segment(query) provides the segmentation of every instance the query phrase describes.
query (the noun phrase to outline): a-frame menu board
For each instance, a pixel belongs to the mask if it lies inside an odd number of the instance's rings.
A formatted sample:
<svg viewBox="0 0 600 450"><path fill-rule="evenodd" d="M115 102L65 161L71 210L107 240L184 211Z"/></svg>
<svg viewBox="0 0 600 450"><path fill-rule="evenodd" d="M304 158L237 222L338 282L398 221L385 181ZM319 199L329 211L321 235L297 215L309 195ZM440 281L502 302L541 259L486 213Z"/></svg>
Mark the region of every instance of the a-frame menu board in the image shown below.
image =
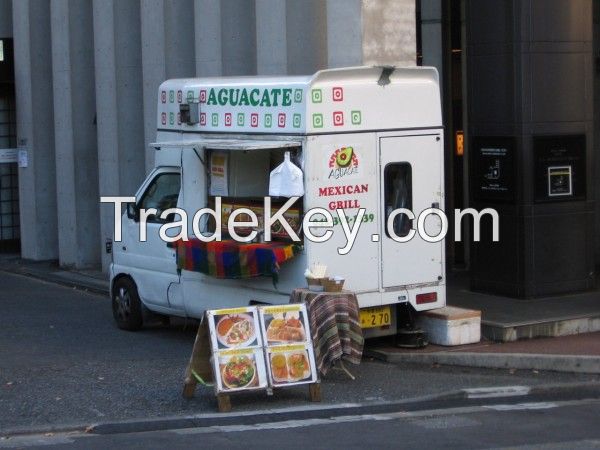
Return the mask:
<svg viewBox="0 0 600 450"><path fill-rule="evenodd" d="M320 388L306 309L304 303L274 306L248 307L207 311L199 330L191 360L187 371L184 392L185 397L192 397L198 379L204 381L214 380L215 393L219 401L219 410L224 411L231 409L229 394L238 392L256 390L266 390L269 394L275 388L305 384L309 385L311 401L320 401ZM203 380L194 368L202 368ZM212 368L212 373L207 373L209 363Z"/></svg>

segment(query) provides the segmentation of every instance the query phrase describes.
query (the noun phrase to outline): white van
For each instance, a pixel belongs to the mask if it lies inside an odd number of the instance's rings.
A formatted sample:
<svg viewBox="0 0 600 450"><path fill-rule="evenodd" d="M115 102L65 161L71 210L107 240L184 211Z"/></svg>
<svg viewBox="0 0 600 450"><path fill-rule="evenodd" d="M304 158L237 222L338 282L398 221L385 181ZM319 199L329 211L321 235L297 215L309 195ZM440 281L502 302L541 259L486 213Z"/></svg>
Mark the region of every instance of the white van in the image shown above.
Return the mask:
<svg viewBox="0 0 600 450"><path fill-rule="evenodd" d="M417 233L409 242L397 242L392 235L404 237L416 228L420 212L444 206L443 135L438 76L434 68L359 67L319 71L313 76L208 78L167 80L159 87L155 169L149 174L122 218L122 241L113 244L110 275L114 317L121 328L133 330L143 326L143 307L161 315L200 318L205 310L246 305L250 302L279 304L288 302L292 289L306 286L305 270L315 264L326 265L328 274L345 278L345 288L357 293L366 337L396 333L396 305L408 302L417 312L445 306L445 262L443 241L429 242ZM303 172L304 193L285 215L297 230L305 212L318 207L331 212L334 218L333 237L325 243L315 243L301 237L297 254L280 266L277 284L269 276L224 278L188 269L177 263L177 245L166 243L159 237L159 228L174 217L159 219L160 211L176 206L188 212L188 227L191 235L193 214L201 208L215 207L220 197L222 213L229 214L232 208L244 206L262 214L263 198L269 195L269 173L283 161L285 152L290 152L292 160ZM342 208L351 226L360 209L365 210L353 248L343 256L338 251L347 241L336 214ZM146 242L140 241L139 210L156 207L159 213L148 219ZM428 215L422 225L430 237L439 235L443 224L438 216ZM387 217L399 207L413 210L415 219L400 213L391 222L392 233L387 227ZM200 224L203 233L214 232L215 221L203 220ZM273 198L273 204L280 207L288 198ZM283 243L288 236L273 232Z"/></svg>

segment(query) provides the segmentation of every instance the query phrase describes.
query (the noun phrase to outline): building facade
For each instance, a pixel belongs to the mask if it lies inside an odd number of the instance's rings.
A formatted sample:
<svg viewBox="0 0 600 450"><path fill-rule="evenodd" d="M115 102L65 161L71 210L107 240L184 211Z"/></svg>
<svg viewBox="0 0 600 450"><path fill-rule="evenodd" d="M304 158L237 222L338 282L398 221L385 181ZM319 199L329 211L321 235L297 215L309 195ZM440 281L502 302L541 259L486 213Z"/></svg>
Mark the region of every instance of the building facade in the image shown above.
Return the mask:
<svg viewBox="0 0 600 450"><path fill-rule="evenodd" d="M446 210L472 205L475 173L469 151L478 138L512 136L515 148L514 205L499 204L522 230L510 239L518 248L525 239L539 240L542 250L550 245L544 233L536 235L522 231L545 224L535 215L553 214L562 226L571 226L573 214L582 216L576 224L583 240L569 241L578 250L584 242L592 256L583 255L586 269L600 263L600 209L594 200L600 193L600 96L599 1L583 0L343 0L0 0L0 38L4 45L0 67L0 148L16 149L21 161L1 164L0 178L9 180L0 202L7 202L0 214L1 241L20 242L21 257L37 260L58 259L62 266L75 268L108 267L103 242L112 235L112 208L99 204L99 196L132 195L152 167L154 150L147 145L155 139L156 91L163 79L184 77L268 74L310 74L322 68L379 64L402 66L433 65L440 71L446 126ZM539 208L526 178L533 176L532 138L540 134L583 134L586 183L583 198L575 207ZM501 257L510 266L515 264L492 250L448 242L448 265L468 266L470 261ZM530 250L516 262L531 269L546 253ZM481 273L482 282L490 281Z"/></svg>
<svg viewBox="0 0 600 450"><path fill-rule="evenodd" d="M19 168L21 255L31 259L58 259L62 266L81 268L108 264L103 249L105 239L112 235L112 213L107 205L99 205L99 196L132 195L153 165L153 151L147 144L155 139L156 95L159 84L169 78L204 76L268 74L310 74L322 68L358 65L386 61L400 65L415 65L415 6L413 1L362 1L198 0L99 0L29 0L19 1L1 0L0 5L0 36L14 47L14 80L16 111L16 135L9 144L27 152L27 167ZM394 40L382 41L382 33L387 29Z"/></svg>

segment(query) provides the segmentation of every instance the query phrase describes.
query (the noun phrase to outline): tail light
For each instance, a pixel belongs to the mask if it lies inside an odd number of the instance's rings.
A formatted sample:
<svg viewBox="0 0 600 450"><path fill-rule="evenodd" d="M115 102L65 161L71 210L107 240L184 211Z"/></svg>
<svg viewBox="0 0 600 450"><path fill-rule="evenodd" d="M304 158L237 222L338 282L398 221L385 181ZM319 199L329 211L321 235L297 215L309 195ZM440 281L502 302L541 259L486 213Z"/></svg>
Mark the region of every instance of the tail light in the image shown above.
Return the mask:
<svg viewBox="0 0 600 450"><path fill-rule="evenodd" d="M437 292L432 292L428 293L418 294L416 296L416 304L418 304L433 303L437 301Z"/></svg>

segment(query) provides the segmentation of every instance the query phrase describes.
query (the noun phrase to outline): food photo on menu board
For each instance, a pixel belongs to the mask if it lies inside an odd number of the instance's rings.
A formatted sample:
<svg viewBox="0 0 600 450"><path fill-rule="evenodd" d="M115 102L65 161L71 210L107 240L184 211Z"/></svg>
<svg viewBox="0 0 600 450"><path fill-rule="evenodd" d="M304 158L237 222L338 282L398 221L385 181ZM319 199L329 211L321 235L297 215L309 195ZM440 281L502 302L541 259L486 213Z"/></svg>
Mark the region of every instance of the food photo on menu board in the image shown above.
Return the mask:
<svg viewBox="0 0 600 450"><path fill-rule="evenodd" d="M264 364L264 357L261 349L242 349L238 350L225 350L215 353L213 361L214 365L217 391L220 392L257 389L264 389L267 385L266 372Z"/></svg>
<svg viewBox="0 0 600 450"><path fill-rule="evenodd" d="M209 325L213 350L258 347L262 345L262 343L258 321L258 313L256 307L247 307L245 308L240 308L208 311L207 315L209 320Z"/></svg>
<svg viewBox="0 0 600 450"><path fill-rule="evenodd" d="M307 332L308 328L306 321L307 319L306 306L297 304L299 305L291 305L267 307L260 308L260 320L266 342L266 345L288 344L299 343L307 343L309 337Z"/></svg>
<svg viewBox="0 0 600 450"><path fill-rule="evenodd" d="M313 350L310 345L292 345L284 346L268 347L266 351L268 370L272 386L280 386L315 382L317 380Z"/></svg>

